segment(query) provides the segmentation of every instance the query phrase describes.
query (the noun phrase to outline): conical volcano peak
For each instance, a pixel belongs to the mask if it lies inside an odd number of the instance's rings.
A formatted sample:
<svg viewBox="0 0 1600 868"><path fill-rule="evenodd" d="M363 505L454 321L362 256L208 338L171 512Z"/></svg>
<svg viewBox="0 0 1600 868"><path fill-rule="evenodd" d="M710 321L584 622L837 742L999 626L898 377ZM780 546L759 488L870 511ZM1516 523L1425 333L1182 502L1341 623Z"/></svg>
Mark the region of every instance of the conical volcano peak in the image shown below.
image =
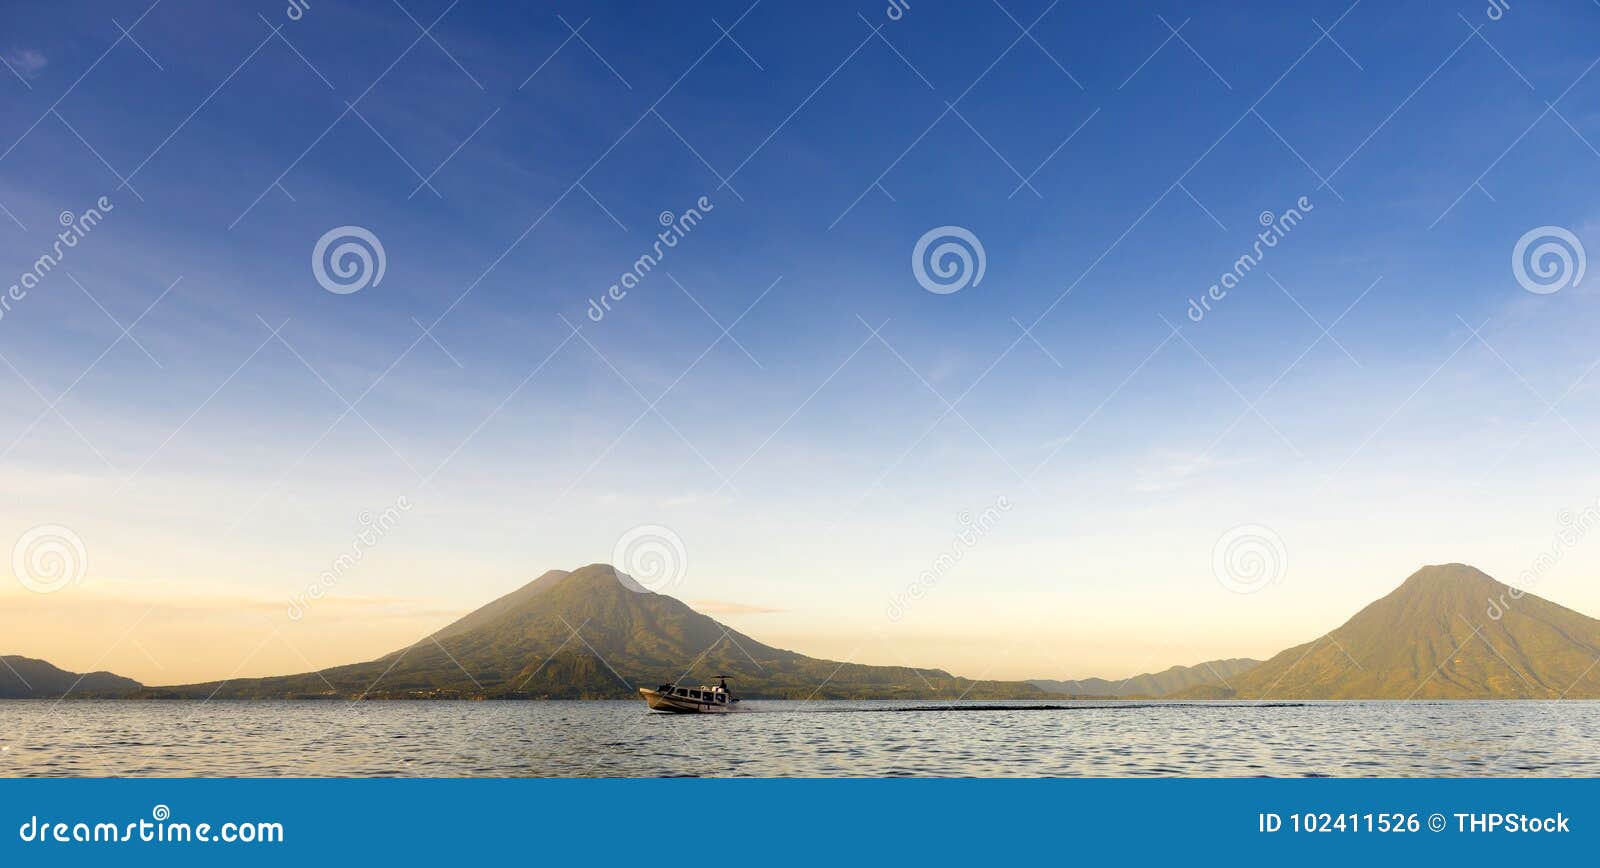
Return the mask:
<svg viewBox="0 0 1600 868"><path fill-rule="evenodd" d="M599 594L610 594L622 589L643 595L655 592L645 583L607 563L593 563L571 571L563 582L563 586Z"/></svg>
<svg viewBox="0 0 1600 868"><path fill-rule="evenodd" d="M1385 599L1421 601L1432 600L1431 605L1447 605L1455 609L1464 606L1476 610L1480 609L1483 598L1496 595L1510 588L1475 567L1459 563L1422 566Z"/></svg>
<svg viewBox="0 0 1600 868"><path fill-rule="evenodd" d="M1441 564L1424 566L1408 577L1403 586L1410 585L1431 585L1473 583L1495 583L1494 579L1475 567L1460 563Z"/></svg>
<svg viewBox="0 0 1600 868"><path fill-rule="evenodd" d="M575 581L589 583L617 582L623 574L609 563L596 562L580 567L572 571L570 575Z"/></svg>
<svg viewBox="0 0 1600 868"><path fill-rule="evenodd" d="M944 671L815 659L764 644L693 609L673 596L679 575L654 573L641 566L638 581L607 563L593 563L571 571L554 570L472 612L421 641L376 660L296 675L149 689L149 696L192 697L511 698L638 698L637 688L665 683L705 683L721 675L735 681L746 698L831 698L1042 698L1045 694L1030 683L960 679Z"/></svg>
<svg viewBox="0 0 1600 868"><path fill-rule="evenodd" d="M1286 650L1233 680L1230 697L1254 699L1453 699L1590 697L1600 695L1600 669L1593 665L1600 648L1600 622L1537 596L1513 588L1466 564L1451 563L1421 567L1391 593L1365 607L1342 625L1312 642Z"/></svg>

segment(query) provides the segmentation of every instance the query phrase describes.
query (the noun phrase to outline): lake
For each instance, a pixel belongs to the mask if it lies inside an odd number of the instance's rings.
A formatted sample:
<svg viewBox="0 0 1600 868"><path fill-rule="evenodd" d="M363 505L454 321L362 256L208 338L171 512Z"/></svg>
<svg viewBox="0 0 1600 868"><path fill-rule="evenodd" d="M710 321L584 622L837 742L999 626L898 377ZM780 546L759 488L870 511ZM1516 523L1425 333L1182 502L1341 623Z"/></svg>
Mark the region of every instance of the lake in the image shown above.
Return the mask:
<svg viewBox="0 0 1600 868"><path fill-rule="evenodd" d="M1001 703L745 701L745 711L724 715L649 714L638 701L418 702L297 702L27 701L0 701L0 776L812 776L1600 776L1600 701L1219 703L1075 702Z"/></svg>

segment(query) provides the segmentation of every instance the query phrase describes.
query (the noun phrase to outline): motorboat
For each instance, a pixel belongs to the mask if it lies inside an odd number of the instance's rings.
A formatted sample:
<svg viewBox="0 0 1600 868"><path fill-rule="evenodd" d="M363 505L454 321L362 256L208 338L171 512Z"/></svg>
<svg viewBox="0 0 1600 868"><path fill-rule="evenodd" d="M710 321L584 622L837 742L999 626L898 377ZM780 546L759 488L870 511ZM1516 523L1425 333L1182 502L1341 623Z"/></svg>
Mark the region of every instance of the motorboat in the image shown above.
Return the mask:
<svg viewBox="0 0 1600 868"><path fill-rule="evenodd" d="M656 688L639 688L639 692L652 710L673 713L727 713L735 710L740 700L733 696L727 685L728 676L712 676L718 681L717 685L692 687L671 683L663 684Z"/></svg>

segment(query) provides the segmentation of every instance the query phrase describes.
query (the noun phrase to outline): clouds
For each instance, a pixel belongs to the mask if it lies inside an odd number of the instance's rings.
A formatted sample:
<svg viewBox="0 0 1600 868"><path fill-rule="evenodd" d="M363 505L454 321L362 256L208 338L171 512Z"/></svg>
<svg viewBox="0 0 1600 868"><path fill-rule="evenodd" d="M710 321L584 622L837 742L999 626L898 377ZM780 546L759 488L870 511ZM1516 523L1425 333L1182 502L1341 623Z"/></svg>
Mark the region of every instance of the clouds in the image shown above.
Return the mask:
<svg viewBox="0 0 1600 868"><path fill-rule="evenodd" d="M228 612L279 625L289 600L347 547L359 513L407 491L419 510L342 591L470 609L546 569L604 560L627 527L664 524L683 536L693 563L684 592L709 614L748 618L810 653L851 653L850 613L876 629L884 595L913 581L950 542L952 518L1005 492L1018 500L999 535L918 610L905 661L979 672L1037 616L1082 608L1117 624L1131 657L1082 665L1142 672L1140 636L1190 629L1196 612L1227 619L1235 646L1193 651L1196 658L1266 650L1328 628L1292 613L1346 610L1425 561L1497 559L1514 571L1545 544L1549 515L1600 485L1579 432L1599 421L1591 278L1551 296L1524 292L1509 269L1513 244L1531 227L1560 224L1600 251L1592 194L1600 163L1555 117L1515 140L1545 107L1528 95L1485 111L1481 83L1505 65L1479 41L1462 48L1453 11L1356 9L1348 20L1389 61L1353 88L1348 68L1307 61L1277 85L1261 119L1226 126L1313 41L1301 23L1258 17L1201 20L1238 92L1156 62L1119 88L1152 48L1151 18L1108 7L1052 37L1084 85L1008 56L974 90L970 126L940 112L1016 35L990 4L921 6L902 49L937 87L926 93L885 45L870 42L839 66L855 18L763 3L744 23L767 70L757 70L704 19L610 4L584 32L633 85L626 88L554 17L462 3L441 23L442 52L393 4L316 7L274 40L251 10L156 6L136 29L157 55L184 56L160 71L96 14L77 21L23 8L0 51L4 125L0 273L30 269L62 212L110 195L118 212L65 261L84 288L30 296L26 315L0 325L0 411L0 544L39 524L70 525L91 549L90 590L106 576L142 582L134 603L166 602L168 577L255 600L207 607L158 657L209 661L218 678L271 632L239 628ZM1306 166L1335 170L1340 193L1264 260L1283 284L1239 293L1181 339L1162 324L1257 240L1262 208L1283 208L1316 183ZM1234 630L1242 609L1211 577L1212 544L1228 526L1268 523L1295 545L1296 578ZM337 617L323 606L291 636L315 663L366 659L436 628L434 615ZM704 195L717 210L662 261L682 288L632 294L598 325L583 315L589 301L635 264L662 215ZM953 223L984 238L989 274L977 289L943 297L920 289L909 260L920 235ZM319 288L310 263L317 238L345 224L371 228L390 257L382 285L345 297ZM57 623L0 612L0 632L28 652L88 665L127 624L72 630L82 647L51 644ZM1592 54L1559 22L1495 36L1498 49L1582 70ZM1046 673L1073 643L1110 645L1080 631L1006 675ZM967 33L977 53L941 51L937 34ZM1057 153L1015 198L1009 163L1027 172ZM273 672L308 665L269 641ZM62 118L41 114L73 82ZM1494 316L1482 343L1461 329ZM116 189L130 171L144 200ZM1585 141L1596 119L1570 114ZM1072 51L1079 37L1117 50Z"/></svg>
<svg viewBox="0 0 1600 868"><path fill-rule="evenodd" d="M1208 453L1197 453L1181 450L1163 450L1159 451L1143 468L1133 490L1144 493L1155 493L1172 491L1190 484L1198 477L1217 467L1219 463L1215 457Z"/></svg>
<svg viewBox="0 0 1600 868"><path fill-rule="evenodd" d="M0 59L14 74L25 82L36 80L48 64L48 58L40 51L30 48L8 50Z"/></svg>
<svg viewBox="0 0 1600 868"><path fill-rule="evenodd" d="M721 616L732 615L750 615L779 613L785 610L725 600L698 600L693 603L691 607L704 614Z"/></svg>

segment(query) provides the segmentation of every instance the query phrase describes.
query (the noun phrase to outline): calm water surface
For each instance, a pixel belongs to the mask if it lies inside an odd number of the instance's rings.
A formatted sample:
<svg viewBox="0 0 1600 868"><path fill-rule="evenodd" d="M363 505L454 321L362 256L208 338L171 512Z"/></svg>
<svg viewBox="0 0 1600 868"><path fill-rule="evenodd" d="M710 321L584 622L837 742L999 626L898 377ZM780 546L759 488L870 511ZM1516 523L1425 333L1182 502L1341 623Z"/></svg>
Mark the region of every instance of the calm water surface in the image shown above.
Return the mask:
<svg viewBox="0 0 1600 868"><path fill-rule="evenodd" d="M726 715L649 714L640 702L194 702L0 701L0 776L1357 776L1600 776L1600 702L1354 702L1289 704L1077 702L943 705L899 702L744 702L745 712Z"/></svg>

